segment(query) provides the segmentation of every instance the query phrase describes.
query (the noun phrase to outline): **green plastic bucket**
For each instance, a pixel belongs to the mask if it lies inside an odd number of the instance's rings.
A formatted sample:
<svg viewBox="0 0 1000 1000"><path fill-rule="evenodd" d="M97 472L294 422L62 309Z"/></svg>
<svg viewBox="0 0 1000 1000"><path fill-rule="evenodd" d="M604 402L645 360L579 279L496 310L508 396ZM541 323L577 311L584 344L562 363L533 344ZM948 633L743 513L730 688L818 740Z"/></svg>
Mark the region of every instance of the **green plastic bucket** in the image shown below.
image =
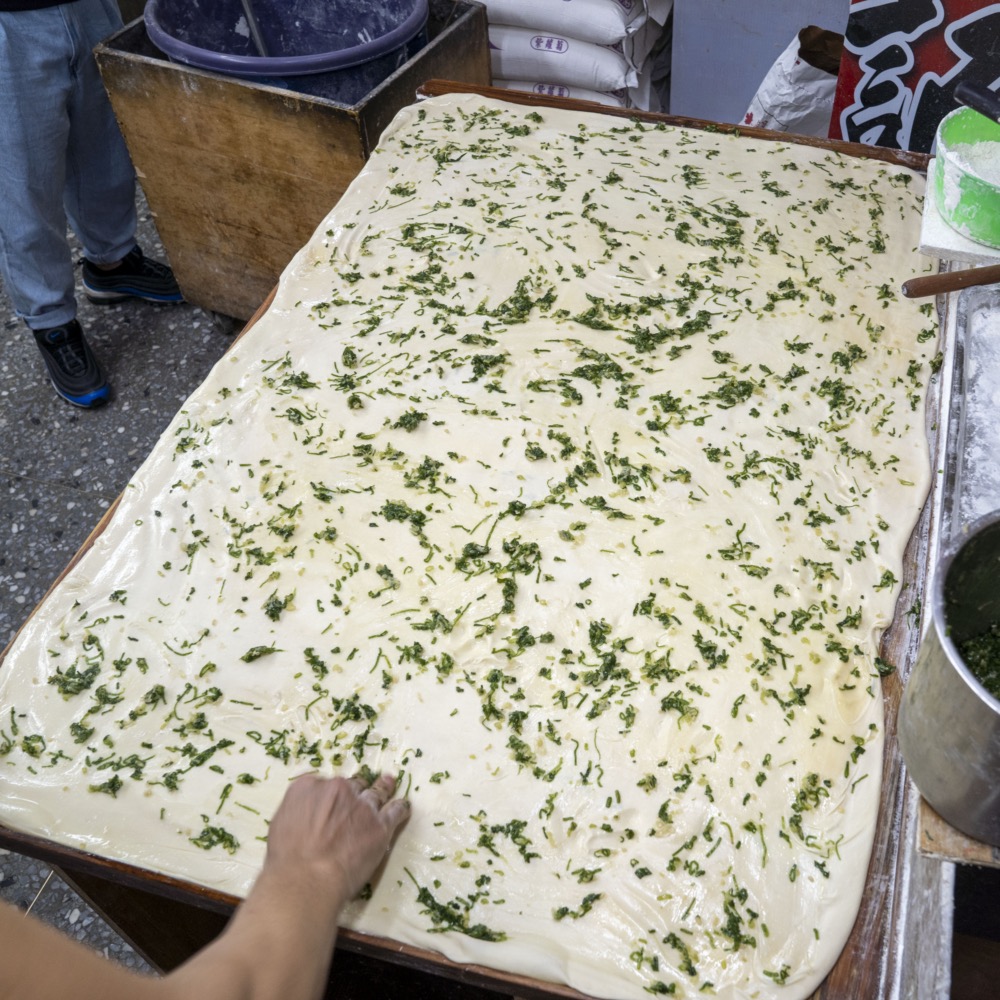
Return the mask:
<svg viewBox="0 0 1000 1000"><path fill-rule="evenodd" d="M1000 248L1000 125L970 108L964 107L951 112L940 122L938 130L933 184L937 207L943 219L960 234L987 246ZM992 157L992 146L995 142L996 169L983 169L983 160Z"/></svg>

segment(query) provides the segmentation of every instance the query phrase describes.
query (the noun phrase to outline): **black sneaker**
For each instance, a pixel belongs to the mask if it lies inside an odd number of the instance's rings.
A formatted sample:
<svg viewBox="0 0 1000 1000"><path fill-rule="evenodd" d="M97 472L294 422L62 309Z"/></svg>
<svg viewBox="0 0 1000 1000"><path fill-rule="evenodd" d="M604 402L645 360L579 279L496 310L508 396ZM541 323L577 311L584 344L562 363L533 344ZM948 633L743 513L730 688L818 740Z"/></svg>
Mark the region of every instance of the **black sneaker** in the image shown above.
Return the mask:
<svg viewBox="0 0 1000 1000"><path fill-rule="evenodd" d="M183 298L172 271L167 265L145 257L141 249L137 246L112 270L103 270L84 258L82 266L83 285L86 297L94 304L110 304L130 298L136 298L159 303L182 303Z"/></svg>
<svg viewBox="0 0 1000 1000"><path fill-rule="evenodd" d="M71 404L86 408L93 408L103 405L109 398L110 390L100 366L89 347L79 324L75 319L59 327L32 331L45 362L49 377L57 393Z"/></svg>

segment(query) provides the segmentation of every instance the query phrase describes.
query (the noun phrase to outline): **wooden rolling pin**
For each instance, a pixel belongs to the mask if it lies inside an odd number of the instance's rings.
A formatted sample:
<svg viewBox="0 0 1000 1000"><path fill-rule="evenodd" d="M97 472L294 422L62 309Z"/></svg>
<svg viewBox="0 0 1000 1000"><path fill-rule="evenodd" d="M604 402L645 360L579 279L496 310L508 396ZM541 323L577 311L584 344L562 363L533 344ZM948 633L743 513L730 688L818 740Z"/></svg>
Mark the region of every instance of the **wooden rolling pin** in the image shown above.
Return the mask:
<svg viewBox="0 0 1000 1000"><path fill-rule="evenodd" d="M901 287L903 295L909 298L920 298L960 290L964 288L996 283L1000 282L1000 265L990 265L913 278L906 281Z"/></svg>

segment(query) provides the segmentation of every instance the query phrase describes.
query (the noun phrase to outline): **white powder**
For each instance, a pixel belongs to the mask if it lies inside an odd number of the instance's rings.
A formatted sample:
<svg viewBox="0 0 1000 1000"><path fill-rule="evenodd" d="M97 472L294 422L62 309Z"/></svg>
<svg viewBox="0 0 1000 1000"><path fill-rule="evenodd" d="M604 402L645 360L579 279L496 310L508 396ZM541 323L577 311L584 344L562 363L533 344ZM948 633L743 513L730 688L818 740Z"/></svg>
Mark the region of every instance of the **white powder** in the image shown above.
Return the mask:
<svg viewBox="0 0 1000 1000"><path fill-rule="evenodd" d="M963 398L961 419L964 424L963 449L958 485L961 521L968 523L1000 507L1000 441L996 435L995 415L1000 404L1000 322L997 311L1000 297L995 289L970 290L970 302L965 313L966 371L966 386Z"/></svg>
<svg viewBox="0 0 1000 1000"><path fill-rule="evenodd" d="M958 144L949 149L956 164L964 171L978 178L993 184L1000 186L1000 142L986 141Z"/></svg>

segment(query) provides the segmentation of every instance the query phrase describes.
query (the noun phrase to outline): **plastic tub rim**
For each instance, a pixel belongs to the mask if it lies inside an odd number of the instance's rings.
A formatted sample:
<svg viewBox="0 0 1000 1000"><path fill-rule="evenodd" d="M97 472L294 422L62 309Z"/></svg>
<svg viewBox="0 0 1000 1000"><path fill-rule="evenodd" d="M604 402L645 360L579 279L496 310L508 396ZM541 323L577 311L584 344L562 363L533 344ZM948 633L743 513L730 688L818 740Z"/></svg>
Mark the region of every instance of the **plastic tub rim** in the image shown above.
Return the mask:
<svg viewBox="0 0 1000 1000"><path fill-rule="evenodd" d="M171 57L197 68L249 78L268 78L278 76L304 76L345 69L364 64L405 45L422 30L428 18L428 0L416 0L413 12L400 25L373 41L346 49L295 56L264 57L260 56L242 56L205 49L176 39L161 27L158 20L159 0L148 0L143 15L146 29L151 41Z"/></svg>

